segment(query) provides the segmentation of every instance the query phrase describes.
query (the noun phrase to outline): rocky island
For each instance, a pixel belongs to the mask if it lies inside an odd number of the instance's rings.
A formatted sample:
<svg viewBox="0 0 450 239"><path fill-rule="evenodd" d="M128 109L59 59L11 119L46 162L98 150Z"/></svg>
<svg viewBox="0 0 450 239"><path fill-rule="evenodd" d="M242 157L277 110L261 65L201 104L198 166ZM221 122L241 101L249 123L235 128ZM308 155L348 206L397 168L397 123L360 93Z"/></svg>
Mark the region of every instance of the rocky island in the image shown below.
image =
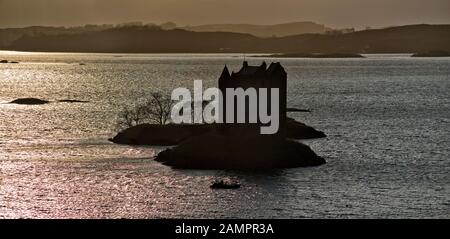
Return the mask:
<svg viewBox="0 0 450 239"><path fill-rule="evenodd" d="M237 169L241 170L317 166L325 163L324 159L318 156L307 146L299 142L293 141L295 139L310 139L327 137L324 133L293 119L289 119L287 125L287 138L228 135L220 132L220 125L216 124L168 124L164 125L152 124L143 124L128 128L118 133L111 141L118 144L132 145L175 146L159 153L155 160L175 168L198 169Z"/></svg>
<svg viewBox="0 0 450 239"><path fill-rule="evenodd" d="M36 98L20 98L15 100L14 100L9 103L14 104L31 105L40 105L49 103L49 101Z"/></svg>
<svg viewBox="0 0 450 239"><path fill-rule="evenodd" d="M9 102L10 104L29 105L41 105L51 103L51 101L37 98L19 98ZM89 101L73 99L64 99L62 100L58 100L54 102L63 103L89 103Z"/></svg>
<svg viewBox="0 0 450 239"><path fill-rule="evenodd" d="M299 167L316 166L324 164L325 160L317 155L307 146L301 143L286 139L252 137L228 136L214 132L190 138L173 148L165 150L158 154L155 160L172 167L186 169L222 169L245 170L261 170L279 168L290 168Z"/></svg>
<svg viewBox="0 0 450 239"><path fill-rule="evenodd" d="M311 112L307 110L286 107L287 75L280 63L272 63L269 67L264 63L260 66L250 66L245 61L242 69L238 72L230 74L226 66L219 79L219 88L226 99L225 89L229 89L241 87L254 88L277 88L280 93L277 100L279 109L277 117L279 121L279 130L273 134L262 134L259 129L262 123L237 123L185 124L142 124L128 128L118 133L111 141L118 144L168 146L176 145L175 147L166 149L158 154L155 160L171 167L185 169L222 169L245 170L262 170L278 168L304 167L321 165L327 162L304 144L293 140L296 139L309 139L326 137L324 133L286 116L288 112ZM232 112L228 111L223 111L224 116ZM237 115L236 110L233 115Z"/></svg>
<svg viewBox="0 0 450 239"><path fill-rule="evenodd" d="M7 63L13 64L17 64L20 62L16 61L12 61L4 60L0 60L0 63L6 64Z"/></svg>
<svg viewBox="0 0 450 239"><path fill-rule="evenodd" d="M128 145L142 145L165 146L171 146L180 144L183 141L192 137L197 136L215 131L219 126L218 124L167 124L163 125L157 124L141 124L136 126L130 127L121 131L115 136L109 140L114 143ZM305 124L290 118L289 117L286 125L287 139L314 139L326 137L325 133Z"/></svg>

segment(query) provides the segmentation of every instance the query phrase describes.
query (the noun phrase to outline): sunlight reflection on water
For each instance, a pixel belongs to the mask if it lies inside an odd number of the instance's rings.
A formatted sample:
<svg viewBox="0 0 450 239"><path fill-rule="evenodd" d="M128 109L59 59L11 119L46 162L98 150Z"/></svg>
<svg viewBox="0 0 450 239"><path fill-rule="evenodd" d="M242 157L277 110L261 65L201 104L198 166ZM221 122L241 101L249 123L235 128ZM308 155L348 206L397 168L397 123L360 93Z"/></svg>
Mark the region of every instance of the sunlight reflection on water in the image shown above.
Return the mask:
<svg viewBox="0 0 450 239"><path fill-rule="evenodd" d="M238 70L242 60L239 55L175 55L117 54L16 53L0 52L0 59L19 60L20 64L0 64L0 218L158 218L162 217L215 218L291 218L314 217L346 218L373 217L448 217L450 213L449 169L450 87L450 59L413 59L403 55L388 56L378 55L363 59L279 59L286 68L289 75L289 106L313 109L312 113L299 113L292 116L325 132L329 138L304 141L320 155L326 158L328 164L314 168L304 168L254 173L227 171L205 171L173 170L156 162L151 159L162 148L152 147L134 147L115 145L106 140L115 134L116 114L121 108L145 96L154 89L169 89L180 86L191 87L193 79L203 79L205 87L213 86L225 63L233 70ZM210 181L219 176L235 177L243 184L241 189L229 191L214 191L209 188ZM11 100L24 97L35 97L53 101L47 105L31 106L7 104ZM89 103L56 103L61 99L89 100ZM264 59L249 58L254 65Z"/></svg>

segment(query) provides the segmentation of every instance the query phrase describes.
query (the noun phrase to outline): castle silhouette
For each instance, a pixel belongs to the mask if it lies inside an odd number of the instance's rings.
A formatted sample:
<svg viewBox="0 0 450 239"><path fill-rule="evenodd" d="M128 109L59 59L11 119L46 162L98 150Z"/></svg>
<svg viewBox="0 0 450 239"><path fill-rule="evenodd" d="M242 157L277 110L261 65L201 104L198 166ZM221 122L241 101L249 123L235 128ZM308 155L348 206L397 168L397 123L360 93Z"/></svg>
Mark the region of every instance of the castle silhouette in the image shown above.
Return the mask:
<svg viewBox="0 0 450 239"><path fill-rule="evenodd" d="M227 66L225 66L219 79L218 84L223 96L223 101L221 105L223 108L223 118L226 119L226 88L241 88L245 90L249 88L255 88L258 92L260 88L266 88L268 93L267 96L267 112L271 112L271 95L270 89L275 88L279 88L279 131L272 136L285 138L286 134L286 123L287 117L286 112L287 108L286 104L287 84L287 74L283 67L279 62L275 63L271 63L269 68L264 61L260 66L250 66L247 61L244 61L241 69L237 72L230 73ZM256 109L258 114L258 119L256 124L252 123L238 124L227 124L223 127L223 131L227 133L255 136L261 136L259 129L262 124L259 117L259 109ZM246 121L244 122L249 122L249 103L247 98L245 107ZM236 122L236 116L237 102L235 100L234 113L235 120L232 122ZM258 102L260 101L259 94L258 96Z"/></svg>

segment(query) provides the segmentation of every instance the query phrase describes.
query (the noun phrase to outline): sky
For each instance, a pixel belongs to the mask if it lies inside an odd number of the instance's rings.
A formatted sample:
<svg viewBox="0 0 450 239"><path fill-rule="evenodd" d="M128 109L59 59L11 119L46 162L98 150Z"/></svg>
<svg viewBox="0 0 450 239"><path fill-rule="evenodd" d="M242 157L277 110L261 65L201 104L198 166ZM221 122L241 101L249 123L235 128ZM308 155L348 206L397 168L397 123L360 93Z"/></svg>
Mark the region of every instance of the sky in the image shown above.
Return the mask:
<svg viewBox="0 0 450 239"><path fill-rule="evenodd" d="M367 27L380 27L411 24L426 23L435 24L442 23L446 24L450 23L450 0L0 0L0 28L11 27L20 27L34 25L59 26L73 26L89 24L115 24L127 22L140 21L147 23L161 23L169 21L175 22L178 26L222 23L236 23L273 24L296 21L312 21L336 28L354 27L360 29Z"/></svg>

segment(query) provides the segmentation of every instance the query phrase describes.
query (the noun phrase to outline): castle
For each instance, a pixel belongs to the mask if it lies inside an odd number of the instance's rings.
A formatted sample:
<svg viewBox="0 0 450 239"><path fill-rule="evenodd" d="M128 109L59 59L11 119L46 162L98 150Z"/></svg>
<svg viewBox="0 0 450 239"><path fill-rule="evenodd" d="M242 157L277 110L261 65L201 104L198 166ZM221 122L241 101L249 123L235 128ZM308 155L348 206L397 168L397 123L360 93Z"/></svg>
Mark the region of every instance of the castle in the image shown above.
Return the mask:
<svg viewBox="0 0 450 239"><path fill-rule="evenodd" d="M268 91L267 98L267 112L271 112L271 95L270 89L276 88L279 89L279 129L275 136L281 137L285 137L286 131L286 122L287 118L286 113L287 76L286 72L280 63L271 63L268 68L264 61L260 66L250 66L247 61L244 61L241 69L237 72L230 73L226 65L218 81L220 91L222 92L224 100L226 97L226 89L230 88L234 89L241 88L244 90L251 88L258 90L265 87ZM247 123L243 124L227 124L225 131L229 133L248 134L259 134L259 128L262 124L259 116L256 124ZM249 122L249 102L246 101L245 111L246 117L246 122ZM223 110L223 118L226 119L226 110ZM223 109L226 109L226 102L224 101L222 105ZM261 100L258 95L258 102ZM236 104L233 109L237 109ZM235 110L234 117L237 115ZM259 112L259 108L255 110ZM234 122L238 122L235 119Z"/></svg>

